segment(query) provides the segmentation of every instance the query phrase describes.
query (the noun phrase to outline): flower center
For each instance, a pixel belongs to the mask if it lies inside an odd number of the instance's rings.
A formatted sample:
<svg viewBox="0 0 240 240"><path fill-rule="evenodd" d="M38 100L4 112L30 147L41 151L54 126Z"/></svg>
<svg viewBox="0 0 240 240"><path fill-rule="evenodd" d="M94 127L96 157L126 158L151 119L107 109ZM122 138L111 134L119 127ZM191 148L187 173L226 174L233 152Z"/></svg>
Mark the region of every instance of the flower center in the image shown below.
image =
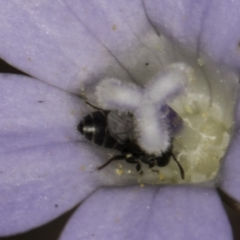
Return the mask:
<svg viewBox="0 0 240 240"><path fill-rule="evenodd" d="M115 168L115 172L119 177L131 176L137 178L137 182L142 183L158 184L161 183L199 183L213 180L216 176L220 167L220 161L224 154L230 140L230 130L228 125L222 120L222 109L216 103L209 107L208 97L203 95L195 95L188 92L185 96L177 99L170 106L179 114L183 121L183 129L174 137L173 144L173 153L184 170L186 178L182 179L177 164L173 161L169 161L169 164L163 167L154 166L153 168L150 168L146 165L142 164L142 170L143 174L140 175L136 173L135 167L122 161L117 163Z"/></svg>
<svg viewBox="0 0 240 240"><path fill-rule="evenodd" d="M111 155L110 161L103 163L99 168L107 178L108 174L116 178L120 185L128 183L152 184L173 183L199 183L213 181L216 177L220 166L220 162L230 141L235 94L234 87L237 80L230 74L226 74L215 68L204 68L201 61L201 65L193 66L194 71L189 71L187 65L183 64L171 66L161 77L163 82L157 80L147 85L143 88L130 84L124 84L115 79L105 80L97 86L96 94L100 107L111 112L119 109L121 114L116 122L121 122L119 132L124 133L124 137L117 135L114 124L113 131L115 135L115 140L121 139L120 144L117 149L118 153L107 150ZM182 119L183 127L173 135L171 130L165 128L164 124L170 126L167 122L171 119L168 114L164 116L164 104L168 104L171 114L175 113ZM110 124L103 128L105 136L111 135ZM128 117L125 121L130 122L130 127L126 128L127 124L123 124L122 114ZM186 84L186 78L189 83L185 92L181 90ZM206 78L205 70L211 78ZM178 97L172 97L172 93L176 95ZM164 91L163 86L169 89ZM162 135L166 140L162 141ZM184 85L180 82L184 80ZM159 152L155 151L161 148ZM134 120L131 120L132 115Z"/></svg>
<svg viewBox="0 0 240 240"><path fill-rule="evenodd" d="M210 107L208 107L208 99L203 95L196 95L188 94L181 99L181 101L177 103L183 105L179 113L184 122L184 129L176 136L174 142L175 150L178 159L181 163L185 171L185 178L184 182L197 183L213 180L216 176L220 167L220 161L224 154L230 140L230 132L227 126L221 118L222 114L221 109L218 105L214 104ZM165 174L169 180L166 181L177 181L175 176L172 173L172 176ZM164 170L162 170L162 174L164 174Z"/></svg>

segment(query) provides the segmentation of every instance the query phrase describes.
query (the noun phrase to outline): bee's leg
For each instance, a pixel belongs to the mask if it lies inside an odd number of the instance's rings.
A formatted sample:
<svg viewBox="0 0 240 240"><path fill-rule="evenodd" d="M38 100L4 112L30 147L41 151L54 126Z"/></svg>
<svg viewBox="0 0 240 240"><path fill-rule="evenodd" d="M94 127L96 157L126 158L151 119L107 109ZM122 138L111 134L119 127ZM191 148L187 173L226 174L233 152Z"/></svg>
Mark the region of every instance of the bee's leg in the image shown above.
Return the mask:
<svg viewBox="0 0 240 240"><path fill-rule="evenodd" d="M143 171L141 169L142 165L141 167L141 163L139 160L136 165L136 169L139 174L142 175L143 173Z"/></svg>
<svg viewBox="0 0 240 240"><path fill-rule="evenodd" d="M174 160L177 164L179 168L182 180L183 179L185 178L185 174L183 169L179 162L178 161L173 153L172 152L172 156Z"/></svg>
<svg viewBox="0 0 240 240"><path fill-rule="evenodd" d="M132 164L136 164L136 169L139 174L143 174L143 172L141 170L141 165L140 160L133 157L129 157L125 159L126 161L127 162Z"/></svg>
<svg viewBox="0 0 240 240"><path fill-rule="evenodd" d="M126 157L125 161L126 159L126 162L133 164L137 164L138 162L139 161L135 158L131 157Z"/></svg>
<svg viewBox="0 0 240 240"><path fill-rule="evenodd" d="M98 170L100 170L107 166L109 164L113 161L118 160L125 160L126 156L124 155L116 155L112 157L108 160L108 161L99 167L98 166Z"/></svg>
<svg viewBox="0 0 240 240"><path fill-rule="evenodd" d="M160 171L155 169L151 169L153 173L154 172L158 174L160 174Z"/></svg>
<svg viewBox="0 0 240 240"><path fill-rule="evenodd" d="M150 161L148 162L149 168L153 168L155 166L155 162L154 161Z"/></svg>
<svg viewBox="0 0 240 240"><path fill-rule="evenodd" d="M155 160L150 160L148 163L148 165L152 172L156 172L159 173L159 170L156 170L152 168L154 167L156 163Z"/></svg>

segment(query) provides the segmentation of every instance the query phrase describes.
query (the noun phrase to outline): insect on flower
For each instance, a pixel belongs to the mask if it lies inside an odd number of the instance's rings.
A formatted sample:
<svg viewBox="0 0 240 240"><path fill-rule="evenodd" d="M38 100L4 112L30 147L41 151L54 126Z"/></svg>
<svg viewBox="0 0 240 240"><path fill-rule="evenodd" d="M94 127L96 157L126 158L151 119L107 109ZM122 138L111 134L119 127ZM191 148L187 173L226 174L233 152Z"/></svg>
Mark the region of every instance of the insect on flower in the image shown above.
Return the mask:
<svg viewBox="0 0 240 240"><path fill-rule="evenodd" d="M167 151L163 152L161 156L157 156L151 155L142 150L140 146L136 142L134 139L134 134L131 129L133 125L133 116L129 113L125 113L119 116L116 111L108 111L97 108L87 102L90 105L98 110L91 113L85 116L80 122L77 127L78 131L87 139L95 144L105 148L111 148L120 151L120 154L112 156L108 161L98 168L99 170L104 168L110 163L117 160L124 160L131 164L136 164L136 170L141 174L143 173L141 163L147 164L151 168L155 166L163 167L167 165L171 158L176 162L179 168L182 180L184 177L184 171L182 167L178 161L173 153L173 145L171 139L171 144ZM117 122L120 127L115 127L124 131L122 132L118 132L111 130L111 125L117 126L116 125ZM172 114L174 112L168 111Z"/></svg>
<svg viewBox="0 0 240 240"><path fill-rule="evenodd" d="M117 160L124 160L129 163L136 164L136 170L141 173L142 163L146 164L151 168L154 166L162 167L168 165L171 158L177 163L183 180L184 178L184 173L183 169L173 153L173 136L174 128L178 128L181 122L180 118L174 110L168 106L168 102L172 100L186 89L187 84L191 79L192 71L190 67L183 63L176 63L169 66L157 74L143 87L133 83L125 82L115 78L108 78L104 79L96 86L95 97L98 104L101 108L97 108L97 111L85 116L78 126L78 130L82 134L89 140L96 144L106 148L113 148L121 152L121 154L113 156L104 164L97 169L101 169L105 167L111 162ZM112 127L112 120L108 117L115 114L118 123L123 127L121 131L118 131L118 127Z"/></svg>

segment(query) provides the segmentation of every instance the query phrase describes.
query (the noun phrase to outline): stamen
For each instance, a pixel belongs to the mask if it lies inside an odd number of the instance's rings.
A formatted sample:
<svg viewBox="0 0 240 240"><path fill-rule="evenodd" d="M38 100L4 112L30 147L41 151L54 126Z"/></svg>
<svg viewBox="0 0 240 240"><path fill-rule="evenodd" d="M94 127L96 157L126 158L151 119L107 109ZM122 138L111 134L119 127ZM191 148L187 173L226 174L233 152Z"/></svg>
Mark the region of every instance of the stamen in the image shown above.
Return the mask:
<svg viewBox="0 0 240 240"><path fill-rule="evenodd" d="M141 100L142 96L142 89L138 86L134 84L126 83L114 78L107 78L100 82L101 83L97 86L95 96L96 94L98 104L104 109L107 110L112 110L131 111L136 108Z"/></svg>
<svg viewBox="0 0 240 240"><path fill-rule="evenodd" d="M137 138L138 142L141 147L146 153L151 154L158 156L168 148L170 144L170 139L171 139L168 126L166 119L161 117L159 109L149 104L144 104L144 105L138 108L134 113L134 115L136 119L136 126Z"/></svg>
<svg viewBox="0 0 240 240"><path fill-rule="evenodd" d="M184 90L189 81L191 81L191 77L193 73L192 69L188 66L186 64L180 63L176 63L169 66L163 71L159 72L146 86L144 99L145 103L148 100L151 104L155 104L154 103L163 105L164 104L168 101L172 100Z"/></svg>

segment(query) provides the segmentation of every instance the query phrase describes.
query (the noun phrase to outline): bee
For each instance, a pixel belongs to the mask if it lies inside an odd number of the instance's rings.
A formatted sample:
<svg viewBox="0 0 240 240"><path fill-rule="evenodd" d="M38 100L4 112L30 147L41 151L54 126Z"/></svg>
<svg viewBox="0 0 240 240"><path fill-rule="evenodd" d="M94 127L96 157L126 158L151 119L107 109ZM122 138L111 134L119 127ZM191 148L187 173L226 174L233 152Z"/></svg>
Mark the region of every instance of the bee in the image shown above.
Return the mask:
<svg viewBox="0 0 240 240"><path fill-rule="evenodd" d="M181 178L184 179L184 171L182 167L178 161L173 153L173 138L171 141L170 147L160 156L156 156L148 154L142 150L140 146L136 142L132 133L131 128L133 128L133 116L129 113L124 114L119 116L115 112L111 111L103 110L94 106L87 102L91 106L98 110L85 116L80 122L77 127L77 130L87 139L93 143L99 146L106 148L115 149L121 152L119 153L121 154L112 156L108 161L98 168L98 170L105 168L109 164L114 161L119 160L124 160L131 164L136 164L136 171L142 174L142 163L148 165L150 169L156 166L163 167L169 164L171 157L176 163L180 171ZM115 131L111 129L117 125L121 132L116 133L116 128Z"/></svg>

